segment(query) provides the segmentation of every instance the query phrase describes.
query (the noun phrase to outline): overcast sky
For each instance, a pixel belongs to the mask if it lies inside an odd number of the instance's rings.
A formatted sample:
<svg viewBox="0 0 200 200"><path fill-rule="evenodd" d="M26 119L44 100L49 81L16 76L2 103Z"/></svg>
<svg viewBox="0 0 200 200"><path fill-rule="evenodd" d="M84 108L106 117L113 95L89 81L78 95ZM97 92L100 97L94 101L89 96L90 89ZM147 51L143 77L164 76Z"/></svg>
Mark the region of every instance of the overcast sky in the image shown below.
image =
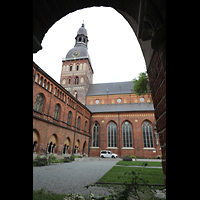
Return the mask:
<svg viewBox="0 0 200 200"><path fill-rule="evenodd" d="M60 77L63 57L64 59L69 50L73 48L75 44L75 39L78 30L81 26L84 20L85 27L87 31L89 40L88 45L88 51L94 72L93 79L93 83L118 82L125 81L129 81L138 76L139 73L146 71L146 67L144 58L141 49L134 32L124 17L112 8L104 7L93 7L75 11L65 16L55 23L48 31L43 38L42 45L43 49L34 54L33 57L34 62L60 84Z"/></svg>

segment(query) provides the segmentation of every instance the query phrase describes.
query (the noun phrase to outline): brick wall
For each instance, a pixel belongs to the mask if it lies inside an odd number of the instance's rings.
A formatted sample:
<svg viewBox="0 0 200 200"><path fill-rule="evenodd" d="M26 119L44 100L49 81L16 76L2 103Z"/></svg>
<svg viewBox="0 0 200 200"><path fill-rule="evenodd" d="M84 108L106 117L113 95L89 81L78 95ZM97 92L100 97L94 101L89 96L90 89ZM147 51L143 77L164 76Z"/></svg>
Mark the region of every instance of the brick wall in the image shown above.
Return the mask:
<svg viewBox="0 0 200 200"><path fill-rule="evenodd" d="M100 151L108 149L122 157L128 154L134 155L138 157L151 158L155 158L158 156L156 155L161 155L160 144L156 145L156 140L154 136L154 122L155 120L153 111L149 112L131 112L109 113L93 113L91 123L91 135L93 132L93 126L97 121L99 124L99 148L97 147L93 148L92 145L92 136L91 138L90 147L91 145L90 154L92 156L99 156ZM152 125L154 142L154 148L150 149L144 147L143 141L142 124L144 121L148 121ZM128 121L132 126L132 128L133 148L123 148L122 129L122 124L126 121ZM117 148L108 148L107 145L107 128L108 124L112 121L117 124ZM156 153L152 152L156 150Z"/></svg>
<svg viewBox="0 0 200 200"><path fill-rule="evenodd" d="M90 121L91 112L82 104L78 101L68 92L61 86L50 77L46 73L33 63L33 108L38 94L42 94L44 99L42 111L33 110L33 128L39 138L38 145L35 149L37 153L46 153L47 145L51 136L54 135L56 139L56 148L54 152L58 154L62 154L64 143L68 137L70 141L70 147L69 152L72 153L72 150L77 140L79 140L79 148L78 152L82 154L84 141L86 142L85 149L84 153L88 154L89 139L90 135L89 133ZM59 117L58 119L54 119L54 114L55 106L58 102L60 106ZM70 110L72 113L71 124L67 124L68 114ZM80 128L77 128L77 121L78 117L82 117L81 118ZM46 87L49 82L50 87ZM86 129L85 128L85 122L87 122ZM55 88L58 92L59 89L59 93L55 92ZM40 80L42 76L42 82ZM45 85L43 83L45 79Z"/></svg>
<svg viewBox="0 0 200 200"><path fill-rule="evenodd" d="M148 66L147 70L149 77L151 92L152 97L155 110L155 114L157 129L159 135L160 143L162 151L162 164L163 170L165 177L165 185L166 183L166 50L164 42L163 45L161 42L158 52L154 52L150 65Z"/></svg>
<svg viewBox="0 0 200 200"><path fill-rule="evenodd" d="M113 95L107 95L91 96L87 96L86 99L86 105L93 105L97 104L94 102L98 99L99 100L99 104L118 104L131 103L141 103L141 102L140 101L141 96L137 96L136 94L117 94ZM144 95L144 102L142 102L143 103L145 103L150 102L151 98L151 95ZM121 100L121 102L119 103L117 101L118 98L122 99Z"/></svg>

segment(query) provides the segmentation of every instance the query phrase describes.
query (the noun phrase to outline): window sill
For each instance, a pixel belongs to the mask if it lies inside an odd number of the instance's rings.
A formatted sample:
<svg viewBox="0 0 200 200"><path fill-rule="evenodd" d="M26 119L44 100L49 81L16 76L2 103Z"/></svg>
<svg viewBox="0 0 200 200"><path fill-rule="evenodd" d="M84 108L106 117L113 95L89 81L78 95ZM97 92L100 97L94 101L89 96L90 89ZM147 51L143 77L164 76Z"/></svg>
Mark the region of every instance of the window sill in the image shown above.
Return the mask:
<svg viewBox="0 0 200 200"><path fill-rule="evenodd" d="M134 150L134 148L132 147L123 147L122 150Z"/></svg>
<svg viewBox="0 0 200 200"><path fill-rule="evenodd" d="M98 147L89 147L92 149L101 149Z"/></svg>
<svg viewBox="0 0 200 200"><path fill-rule="evenodd" d="M116 147L108 147L105 149L119 149Z"/></svg>
<svg viewBox="0 0 200 200"><path fill-rule="evenodd" d="M143 150L157 150L154 148L143 148Z"/></svg>

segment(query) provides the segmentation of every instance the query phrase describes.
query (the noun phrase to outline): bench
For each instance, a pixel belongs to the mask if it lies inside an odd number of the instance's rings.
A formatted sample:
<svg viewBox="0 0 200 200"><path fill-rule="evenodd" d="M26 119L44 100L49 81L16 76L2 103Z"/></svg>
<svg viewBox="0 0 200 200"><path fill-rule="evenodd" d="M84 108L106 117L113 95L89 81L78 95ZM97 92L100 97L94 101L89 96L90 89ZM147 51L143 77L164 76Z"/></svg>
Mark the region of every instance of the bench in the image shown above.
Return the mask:
<svg viewBox="0 0 200 200"><path fill-rule="evenodd" d="M123 157L123 161L132 161L132 157Z"/></svg>
<svg viewBox="0 0 200 200"><path fill-rule="evenodd" d="M70 162L70 157L64 157L64 162Z"/></svg>
<svg viewBox="0 0 200 200"><path fill-rule="evenodd" d="M47 164L47 158L38 158L38 165L42 163Z"/></svg>

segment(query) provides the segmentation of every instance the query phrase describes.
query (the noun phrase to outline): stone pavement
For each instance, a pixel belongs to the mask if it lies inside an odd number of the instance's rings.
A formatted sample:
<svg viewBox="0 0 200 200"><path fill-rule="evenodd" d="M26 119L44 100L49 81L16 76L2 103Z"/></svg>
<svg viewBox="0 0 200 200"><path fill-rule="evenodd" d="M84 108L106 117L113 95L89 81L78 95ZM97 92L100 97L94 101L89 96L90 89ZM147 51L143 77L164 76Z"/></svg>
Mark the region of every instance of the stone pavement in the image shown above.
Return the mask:
<svg viewBox="0 0 200 200"><path fill-rule="evenodd" d="M55 193L66 194L75 193L73 194L79 193L89 196L91 189L95 195L110 195L107 189L103 187L93 187L88 189L84 188L84 186L95 183L120 160L119 158L115 159L111 159L93 158L89 157L87 158L83 158L79 160L73 162L67 163L61 163L55 164L48 166L37 167L33 167L33 190L38 190L43 188L51 191Z"/></svg>

